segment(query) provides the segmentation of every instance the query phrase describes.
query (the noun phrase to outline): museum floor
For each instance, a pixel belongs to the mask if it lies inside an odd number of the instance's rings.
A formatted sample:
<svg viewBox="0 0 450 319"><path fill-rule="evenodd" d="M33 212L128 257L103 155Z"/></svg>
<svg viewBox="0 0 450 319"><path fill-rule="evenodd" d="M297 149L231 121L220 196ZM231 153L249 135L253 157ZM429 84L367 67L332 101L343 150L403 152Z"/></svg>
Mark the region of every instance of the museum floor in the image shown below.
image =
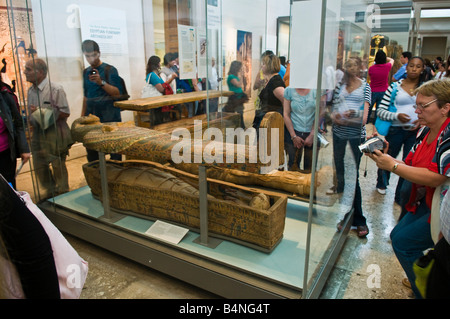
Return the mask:
<svg viewBox="0 0 450 319"><path fill-rule="evenodd" d="M402 285L402 280L405 276L392 250L389 234L396 223L400 212L399 206L394 203L394 186L389 186L386 195L380 195L375 189L376 177L376 167L370 159L363 158L361 163L360 180L363 197L363 207L370 231L366 239L359 239L352 230L323 290L320 298L327 299L409 299L413 298L411 290ZM65 236L83 258L89 262L89 273L81 297L83 299L196 299L221 298L210 293L129 260L65 233ZM85 156L78 157L74 153L67 163L71 190L84 186L85 182L81 167L86 161ZM28 191L31 195L31 174L23 172L17 179L18 189ZM373 270L372 265L378 266L381 272L379 285L374 286L372 278ZM391 185L396 185L397 177L393 175ZM364 171L367 164L367 176L364 178Z"/></svg>

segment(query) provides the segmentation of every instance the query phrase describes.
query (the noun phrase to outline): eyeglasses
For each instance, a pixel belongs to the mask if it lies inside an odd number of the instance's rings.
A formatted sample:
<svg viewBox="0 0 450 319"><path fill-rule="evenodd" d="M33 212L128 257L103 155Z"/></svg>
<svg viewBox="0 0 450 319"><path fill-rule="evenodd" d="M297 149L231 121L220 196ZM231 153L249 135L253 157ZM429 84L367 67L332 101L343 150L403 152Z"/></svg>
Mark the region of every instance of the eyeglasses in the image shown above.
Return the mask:
<svg viewBox="0 0 450 319"><path fill-rule="evenodd" d="M414 107L416 109L424 110L427 107L433 103L439 100L437 99L435 99L425 104L421 105L415 104Z"/></svg>

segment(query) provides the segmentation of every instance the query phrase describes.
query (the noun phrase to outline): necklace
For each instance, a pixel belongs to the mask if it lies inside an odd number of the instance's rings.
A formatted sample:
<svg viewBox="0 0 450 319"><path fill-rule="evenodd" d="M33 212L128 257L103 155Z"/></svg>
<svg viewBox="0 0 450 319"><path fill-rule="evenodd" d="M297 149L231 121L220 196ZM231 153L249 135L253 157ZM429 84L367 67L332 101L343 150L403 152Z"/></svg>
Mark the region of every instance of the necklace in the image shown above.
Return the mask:
<svg viewBox="0 0 450 319"><path fill-rule="evenodd" d="M408 94L412 96L413 95L416 88L416 83L410 83L409 81L405 81L405 79L402 83L402 87Z"/></svg>

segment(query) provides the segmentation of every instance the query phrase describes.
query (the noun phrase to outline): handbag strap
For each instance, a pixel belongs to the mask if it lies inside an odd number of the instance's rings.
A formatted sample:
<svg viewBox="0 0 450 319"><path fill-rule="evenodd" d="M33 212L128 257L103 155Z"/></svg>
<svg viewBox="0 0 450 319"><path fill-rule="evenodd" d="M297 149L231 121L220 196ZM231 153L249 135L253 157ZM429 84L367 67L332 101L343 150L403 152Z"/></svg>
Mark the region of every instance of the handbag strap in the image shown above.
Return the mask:
<svg viewBox="0 0 450 319"><path fill-rule="evenodd" d="M397 110L396 106L395 105L395 100L398 90L398 88L399 82L394 82L392 85L392 89L391 93L389 109L387 109L391 112L396 112Z"/></svg>
<svg viewBox="0 0 450 319"><path fill-rule="evenodd" d="M153 72L150 72L148 79L146 82L148 84L152 84L150 82L152 75Z"/></svg>

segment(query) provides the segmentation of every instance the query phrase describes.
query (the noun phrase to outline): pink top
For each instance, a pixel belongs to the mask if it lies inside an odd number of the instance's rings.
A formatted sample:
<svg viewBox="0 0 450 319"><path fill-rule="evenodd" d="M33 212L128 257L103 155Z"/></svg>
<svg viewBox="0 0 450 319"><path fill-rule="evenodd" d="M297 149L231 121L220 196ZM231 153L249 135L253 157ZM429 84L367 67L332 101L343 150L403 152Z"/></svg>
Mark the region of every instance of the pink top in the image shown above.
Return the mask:
<svg viewBox="0 0 450 319"><path fill-rule="evenodd" d="M0 152L2 152L8 149L9 148L9 144L7 128L4 123L2 118L0 116Z"/></svg>
<svg viewBox="0 0 450 319"><path fill-rule="evenodd" d="M392 63L387 63L383 64L375 64L373 65L369 68L370 84L372 92L383 92L387 90L389 83L389 73L392 67Z"/></svg>

